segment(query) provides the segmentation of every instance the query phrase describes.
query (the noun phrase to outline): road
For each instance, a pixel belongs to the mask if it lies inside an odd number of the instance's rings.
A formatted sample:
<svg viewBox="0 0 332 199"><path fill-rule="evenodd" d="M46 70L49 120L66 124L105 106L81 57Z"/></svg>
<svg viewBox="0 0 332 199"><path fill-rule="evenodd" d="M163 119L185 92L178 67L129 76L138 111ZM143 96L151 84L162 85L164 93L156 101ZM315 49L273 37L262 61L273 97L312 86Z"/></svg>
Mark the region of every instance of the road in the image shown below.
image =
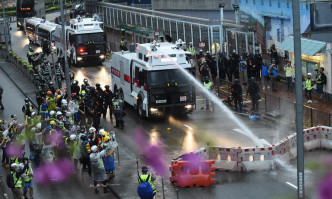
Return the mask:
<svg viewBox="0 0 332 199"><path fill-rule="evenodd" d="M192 151L208 144L212 146L251 146L255 145L245 131L244 132L223 112L218 107L212 112L200 109L205 103L200 97L197 101L198 108L194 113L182 118L172 117L162 120L139 119L138 114L131 108L126 108L125 130L116 130L122 156L119 172L125 172L129 179L119 179L119 183L122 191L121 196L125 198L135 198L137 192L133 187L137 187L136 182L127 181L137 174L135 163L136 158L140 159L139 149L134 138L137 131L142 132L150 143L160 143L167 158L167 162L184 153ZM292 161L283 167L272 171L243 173L245 172L217 172L216 184L209 188L185 189L179 189L180 198L196 198L200 197L215 198L294 198L297 191L294 187L296 183L296 162ZM72 181L62 184L55 185L46 188L37 186L36 191L36 198L87 198L93 195L91 190L84 188L88 186L86 177L83 183L80 177L75 177ZM80 84L87 78L91 84L111 85L110 61L106 61L100 66L88 66L71 68ZM282 126L276 126L272 128L261 123L241 116L237 116L259 139L263 139L272 144L292 133ZM12 31L13 51L25 59L29 45L37 51L41 48L29 43L22 31L17 31L14 27ZM15 104L23 104L24 97L17 89L9 99L5 97L4 101L11 110L6 109L1 116L7 118L14 112L21 115L20 107ZM305 176L305 184L309 198L315 198L317 179L321 176L306 169ZM165 178L166 198L175 198L175 189ZM327 154L323 151L306 153L306 159L316 161L320 154ZM113 130L113 122L108 118L102 121L102 126L108 130ZM8 80L0 76L0 84L10 84ZM157 189L161 190L161 181L159 177L156 185ZM110 197L110 194L104 194L100 197ZM161 192L156 196L161 199ZM15 91L14 85L10 92Z"/></svg>

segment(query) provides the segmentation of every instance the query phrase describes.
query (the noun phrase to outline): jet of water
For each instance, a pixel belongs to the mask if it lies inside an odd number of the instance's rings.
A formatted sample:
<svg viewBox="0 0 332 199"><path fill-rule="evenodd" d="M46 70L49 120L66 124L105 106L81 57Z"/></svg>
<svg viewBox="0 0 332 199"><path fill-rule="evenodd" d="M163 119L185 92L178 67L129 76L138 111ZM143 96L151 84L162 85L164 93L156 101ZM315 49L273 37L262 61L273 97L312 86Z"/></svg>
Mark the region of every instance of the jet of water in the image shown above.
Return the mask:
<svg viewBox="0 0 332 199"><path fill-rule="evenodd" d="M173 61L171 60L173 59L168 58L168 62L172 63L177 66L180 70L188 79L194 83L196 87L197 87L216 105L222 110L225 112L228 117L232 120L245 132L246 132L246 136L247 136L255 143L259 146L261 146L263 145L259 138L242 122L236 117L235 116L231 110L225 105L224 105L218 97L208 90L191 74L183 68L178 64Z"/></svg>

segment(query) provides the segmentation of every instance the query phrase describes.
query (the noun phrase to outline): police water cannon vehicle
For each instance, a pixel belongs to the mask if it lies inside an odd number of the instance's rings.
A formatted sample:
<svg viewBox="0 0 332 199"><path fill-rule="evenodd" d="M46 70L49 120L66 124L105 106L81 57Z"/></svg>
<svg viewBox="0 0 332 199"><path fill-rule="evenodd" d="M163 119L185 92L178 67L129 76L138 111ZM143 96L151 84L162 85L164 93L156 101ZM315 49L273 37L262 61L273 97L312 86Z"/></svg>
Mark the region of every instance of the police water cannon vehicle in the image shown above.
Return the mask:
<svg viewBox="0 0 332 199"><path fill-rule="evenodd" d="M106 36L103 29L103 22L98 21L98 15L91 18L84 18L79 16L76 18L70 20L69 26L65 26L65 36L67 48L67 52L68 62L72 65L81 64L86 62L90 60L96 63L100 63L105 60L106 48ZM58 57L63 57L65 49L61 41L62 29L61 25L58 25L55 30L55 44Z"/></svg>
<svg viewBox="0 0 332 199"><path fill-rule="evenodd" d="M140 117L144 117L165 116L171 113L187 114L196 109L196 98L195 87L183 71L181 71L180 67L188 71L190 76L191 66L186 59L186 54L191 53L182 49L183 42L172 44L167 42L163 43L158 43L154 41L153 43L137 44L136 50L132 43L129 51L116 52L112 55L111 66L113 92L120 92L124 101L133 106L138 112Z"/></svg>

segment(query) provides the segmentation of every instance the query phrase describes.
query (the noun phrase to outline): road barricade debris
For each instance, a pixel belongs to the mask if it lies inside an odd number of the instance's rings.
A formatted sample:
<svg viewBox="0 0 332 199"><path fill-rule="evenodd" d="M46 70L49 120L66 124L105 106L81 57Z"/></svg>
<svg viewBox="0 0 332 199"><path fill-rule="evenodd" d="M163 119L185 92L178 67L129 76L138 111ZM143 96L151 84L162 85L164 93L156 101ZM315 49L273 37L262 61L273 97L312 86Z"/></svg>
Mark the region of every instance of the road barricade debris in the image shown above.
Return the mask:
<svg viewBox="0 0 332 199"><path fill-rule="evenodd" d="M275 168L275 165L280 165L280 160L287 161L297 157L297 137L296 132L290 135L271 146L242 147L230 147L208 146L197 150L191 153L183 155L171 162L171 168L170 166L171 175L170 180L174 185L182 187L205 186L210 186L215 180L210 178L215 175L210 172L215 169L226 171L243 171L266 170ZM319 149L327 149L332 150L332 127L320 126L313 127L303 130L303 142L305 151L309 151ZM206 162L212 161L215 167L200 164L193 166L188 166L188 160L191 157L196 157ZM203 168L208 168L205 173Z"/></svg>

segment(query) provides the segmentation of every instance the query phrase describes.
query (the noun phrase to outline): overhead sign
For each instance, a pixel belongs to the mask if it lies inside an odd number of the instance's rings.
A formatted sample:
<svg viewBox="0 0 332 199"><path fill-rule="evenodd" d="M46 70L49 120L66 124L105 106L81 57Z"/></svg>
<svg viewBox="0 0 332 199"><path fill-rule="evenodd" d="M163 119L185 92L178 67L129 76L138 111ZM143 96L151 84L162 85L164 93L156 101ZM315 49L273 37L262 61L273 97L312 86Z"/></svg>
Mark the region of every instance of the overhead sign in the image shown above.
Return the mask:
<svg viewBox="0 0 332 199"><path fill-rule="evenodd" d="M204 41L200 41L199 44L199 48L205 48L206 45Z"/></svg>
<svg viewBox="0 0 332 199"><path fill-rule="evenodd" d="M160 35L160 34L159 30L155 30L154 35L155 37L159 37Z"/></svg>

